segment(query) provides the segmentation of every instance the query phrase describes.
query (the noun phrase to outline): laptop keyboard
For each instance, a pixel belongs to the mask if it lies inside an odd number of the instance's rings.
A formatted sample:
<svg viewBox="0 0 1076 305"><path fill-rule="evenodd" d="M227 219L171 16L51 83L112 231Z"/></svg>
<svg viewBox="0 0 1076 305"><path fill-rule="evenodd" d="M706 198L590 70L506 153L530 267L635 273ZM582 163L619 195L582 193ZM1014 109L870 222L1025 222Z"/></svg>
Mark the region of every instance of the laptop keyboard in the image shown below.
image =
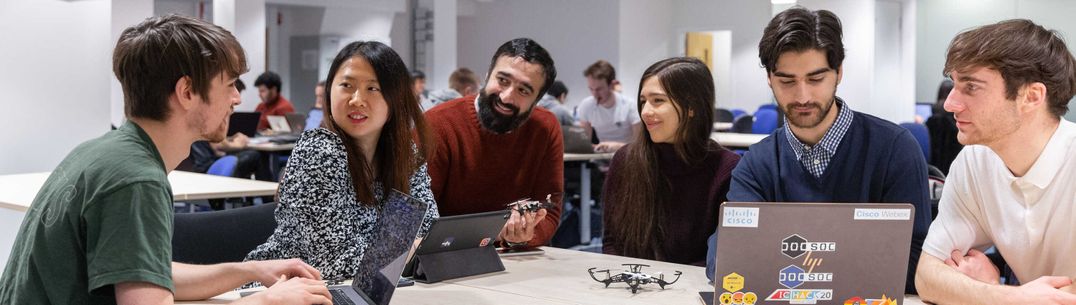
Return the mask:
<svg viewBox="0 0 1076 305"><path fill-rule="evenodd" d="M340 289L329 289L329 291L332 296L332 300L334 305L355 305L355 303L351 301L351 299L347 297L346 293Z"/></svg>

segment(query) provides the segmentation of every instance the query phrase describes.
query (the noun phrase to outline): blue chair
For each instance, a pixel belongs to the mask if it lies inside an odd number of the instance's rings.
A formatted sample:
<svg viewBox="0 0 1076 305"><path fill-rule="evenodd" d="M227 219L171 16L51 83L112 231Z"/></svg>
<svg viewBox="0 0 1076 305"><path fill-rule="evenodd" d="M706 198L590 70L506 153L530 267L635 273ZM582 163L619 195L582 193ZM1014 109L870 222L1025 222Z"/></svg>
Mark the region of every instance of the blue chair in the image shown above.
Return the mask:
<svg viewBox="0 0 1076 305"><path fill-rule="evenodd" d="M771 134L777 127L777 122L778 114L776 110L770 109L762 109L755 113L754 120L752 127L752 133L757 134Z"/></svg>
<svg viewBox="0 0 1076 305"><path fill-rule="evenodd" d="M231 177L234 173L237 165L238 157L231 155L223 156L214 162L207 171L207 174L214 175Z"/></svg>
<svg viewBox="0 0 1076 305"><path fill-rule="evenodd" d="M908 130L917 141L921 149L926 160L930 160L930 141L929 130L923 125L909 122L898 124Z"/></svg>
<svg viewBox="0 0 1076 305"><path fill-rule="evenodd" d="M775 104L765 104L761 105L757 108L756 113L763 110L772 110L776 111L777 109L777 105Z"/></svg>
<svg viewBox="0 0 1076 305"><path fill-rule="evenodd" d="M736 108L732 109L730 111L733 115L734 121L739 118L747 114L744 110Z"/></svg>

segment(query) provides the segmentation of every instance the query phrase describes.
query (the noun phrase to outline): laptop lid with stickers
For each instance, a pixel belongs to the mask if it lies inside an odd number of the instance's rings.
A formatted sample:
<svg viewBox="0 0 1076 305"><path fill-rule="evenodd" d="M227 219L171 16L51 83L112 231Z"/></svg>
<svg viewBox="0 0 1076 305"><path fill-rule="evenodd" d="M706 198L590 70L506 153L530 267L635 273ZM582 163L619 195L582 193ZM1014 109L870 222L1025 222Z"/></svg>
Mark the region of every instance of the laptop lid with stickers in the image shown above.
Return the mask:
<svg viewBox="0 0 1076 305"><path fill-rule="evenodd" d="M895 305L903 303L912 231L914 208L909 204L841 203L740 203L728 202L721 205L716 254L714 304L864 304Z"/></svg>

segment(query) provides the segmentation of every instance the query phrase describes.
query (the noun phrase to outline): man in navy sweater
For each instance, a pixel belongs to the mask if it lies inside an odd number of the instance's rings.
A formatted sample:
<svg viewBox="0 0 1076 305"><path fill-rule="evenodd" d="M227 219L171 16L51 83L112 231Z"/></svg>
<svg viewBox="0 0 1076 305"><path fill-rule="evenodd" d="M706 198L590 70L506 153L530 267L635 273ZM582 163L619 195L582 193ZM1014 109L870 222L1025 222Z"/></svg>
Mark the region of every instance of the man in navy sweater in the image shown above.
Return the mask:
<svg viewBox="0 0 1076 305"><path fill-rule="evenodd" d="M812 11L797 7L785 11L774 17L766 28L759 44L759 57L767 72L771 89L785 116L785 124L763 140L751 146L733 172L728 200L734 202L836 202L859 203L910 203L915 206L914 225L906 292L914 293L914 270L931 219L927 183L927 166L923 155L915 140L907 130L883 119L853 111L847 103L834 95L841 78L844 54L840 21L833 13L824 10ZM707 269L709 278L713 276L716 232L710 239Z"/></svg>

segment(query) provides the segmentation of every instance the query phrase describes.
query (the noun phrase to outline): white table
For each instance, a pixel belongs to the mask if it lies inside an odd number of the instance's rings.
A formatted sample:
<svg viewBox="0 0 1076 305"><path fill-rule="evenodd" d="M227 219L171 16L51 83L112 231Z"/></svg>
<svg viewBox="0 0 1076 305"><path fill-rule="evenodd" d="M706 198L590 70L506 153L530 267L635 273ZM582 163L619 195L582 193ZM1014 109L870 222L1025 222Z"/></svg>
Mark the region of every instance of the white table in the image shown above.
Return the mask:
<svg viewBox="0 0 1076 305"><path fill-rule="evenodd" d="M580 180L580 241L581 244L588 244L591 240L591 222L590 215L593 202L591 194L591 169L588 163L599 160L612 160L614 153L575 154L572 153L564 153L564 162L577 162L581 161Z"/></svg>
<svg viewBox="0 0 1076 305"><path fill-rule="evenodd" d="M714 290L704 275L704 268L699 267L554 248L544 246L545 254L536 256L503 257L506 271L452 280L430 285L419 283L412 287L402 287L394 293L392 304L690 304L703 304L698 292ZM613 283L608 288L592 279L586 270L593 267L618 271L623 263L639 263L651 265L642 271L652 275L660 271L668 277L676 271L684 272L679 280L663 290L653 284L643 285L638 293L632 294L624 283ZM191 302L181 302L178 304L221 304L238 298L238 293L230 292L207 301ZM904 305L924 305L916 296L906 296Z"/></svg>
<svg viewBox="0 0 1076 305"><path fill-rule="evenodd" d="M729 122L714 122L713 127L714 131L720 132L724 132L729 131L733 127L733 123Z"/></svg>
<svg viewBox="0 0 1076 305"><path fill-rule="evenodd" d="M770 134L748 134L742 133L720 132L715 132L711 134L711 138L723 146L731 148L746 148L760 141Z"/></svg>
<svg viewBox="0 0 1076 305"><path fill-rule="evenodd" d="M173 192L173 199L177 201L223 198L263 196L271 196L275 194L277 189L278 183L203 174L181 171L172 171L168 176ZM24 212L28 209L37 193L49 176L50 172L41 172L37 173L5 175L0 176L0 208L4 208Z"/></svg>

